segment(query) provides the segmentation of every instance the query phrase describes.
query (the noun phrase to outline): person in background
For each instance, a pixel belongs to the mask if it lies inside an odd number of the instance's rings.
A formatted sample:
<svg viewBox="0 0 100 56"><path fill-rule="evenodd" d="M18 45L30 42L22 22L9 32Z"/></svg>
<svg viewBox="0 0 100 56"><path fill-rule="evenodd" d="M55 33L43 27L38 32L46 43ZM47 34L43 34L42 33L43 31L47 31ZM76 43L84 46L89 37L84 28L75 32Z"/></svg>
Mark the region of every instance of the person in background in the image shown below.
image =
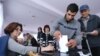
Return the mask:
<svg viewBox="0 0 100 56"><path fill-rule="evenodd" d="M42 34L43 42L44 40L46 44L48 45L49 43L49 41L53 41L53 36L50 35L50 26L49 25L45 25L43 31L44 29L44 33ZM46 43L46 42L47 42L48 43Z"/></svg>
<svg viewBox="0 0 100 56"><path fill-rule="evenodd" d="M50 35L50 26L48 25L44 25L44 30L43 28L44 32L42 35L43 41L44 43L42 44L45 44L41 46L41 52L46 51L54 51L54 46L52 44L54 40L53 41L53 36ZM51 41L51 42L50 43L50 41Z"/></svg>
<svg viewBox="0 0 100 56"><path fill-rule="evenodd" d="M13 22L9 24L5 27L4 32L6 35L1 37L0 38L0 56L14 56L9 54L11 52L9 51L14 52L25 55L25 54L30 55L30 56L36 54L32 52L35 52L35 47L29 46L24 46L20 44L17 42L17 38L23 30L22 26L23 25L17 22ZM7 55L7 53L8 53L8 54Z"/></svg>
<svg viewBox="0 0 100 56"><path fill-rule="evenodd" d="M39 47L39 44L34 37L34 35L33 37L30 33L26 33L25 35L27 40L26 39L27 45L29 45Z"/></svg>
<svg viewBox="0 0 100 56"><path fill-rule="evenodd" d="M59 51L60 47L59 46L60 37L58 36L62 36L60 31L59 30L54 33L55 45L54 44L55 51Z"/></svg>
<svg viewBox="0 0 100 56"><path fill-rule="evenodd" d="M79 21L81 25L81 32L84 34L88 34L86 35L87 36L83 35L82 46L83 49L88 50L87 44L86 41L86 37L88 39L89 45L92 52L92 55L95 56L100 56L100 17L99 17L96 15L94 15L90 14L90 9L88 5L82 5L80 8L81 18L80 16Z"/></svg>
<svg viewBox="0 0 100 56"><path fill-rule="evenodd" d="M24 40L23 45L28 46L28 38L26 32L24 35L23 33Z"/></svg>
<svg viewBox="0 0 100 56"><path fill-rule="evenodd" d="M23 44L24 40L21 38L17 38L17 42L20 44Z"/></svg>
<svg viewBox="0 0 100 56"><path fill-rule="evenodd" d="M43 33L42 28L43 27L38 27L38 36L37 34L38 41L40 41L40 37L41 38Z"/></svg>
<svg viewBox="0 0 100 56"><path fill-rule="evenodd" d="M78 11L78 5L74 3L72 3L68 5L65 16L63 16L65 17L54 22L52 26L54 28L52 28L54 33L54 37L58 38L58 40L60 36L61 38L61 35L68 35L68 39L69 39L67 44L66 42L66 46L70 47L69 48L69 49L73 49L74 48L75 50L78 45L82 45L81 44L82 37L80 36L82 36L80 30L80 23L76 20L74 19L76 18L74 18ZM59 33L60 33L60 34L59 35Z"/></svg>

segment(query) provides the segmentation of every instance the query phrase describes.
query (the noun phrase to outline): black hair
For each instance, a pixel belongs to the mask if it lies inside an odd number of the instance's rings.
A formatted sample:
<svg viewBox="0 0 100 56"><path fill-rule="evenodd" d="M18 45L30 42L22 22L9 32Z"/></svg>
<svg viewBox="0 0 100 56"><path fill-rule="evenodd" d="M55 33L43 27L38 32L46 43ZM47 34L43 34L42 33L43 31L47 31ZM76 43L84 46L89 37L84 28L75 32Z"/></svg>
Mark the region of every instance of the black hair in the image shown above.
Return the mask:
<svg viewBox="0 0 100 56"><path fill-rule="evenodd" d="M49 28L49 32L50 30L50 26L49 25L45 25L44 27L44 31L45 33L45 29L48 28Z"/></svg>
<svg viewBox="0 0 100 56"><path fill-rule="evenodd" d="M78 12L78 5L74 3L70 3L72 4L69 4L67 8L67 13L70 9L71 12Z"/></svg>
<svg viewBox="0 0 100 56"><path fill-rule="evenodd" d="M42 27L38 27L38 32L40 29L42 33Z"/></svg>

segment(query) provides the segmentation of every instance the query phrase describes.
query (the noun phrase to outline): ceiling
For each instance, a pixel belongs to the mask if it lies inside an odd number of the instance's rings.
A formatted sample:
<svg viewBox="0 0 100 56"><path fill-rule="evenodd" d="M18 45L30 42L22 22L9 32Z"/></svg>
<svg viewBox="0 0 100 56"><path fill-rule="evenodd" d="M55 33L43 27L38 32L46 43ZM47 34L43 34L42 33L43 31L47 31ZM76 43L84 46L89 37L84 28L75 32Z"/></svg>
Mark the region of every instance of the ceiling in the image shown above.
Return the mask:
<svg viewBox="0 0 100 56"><path fill-rule="evenodd" d="M15 22L19 22L23 24L24 31L28 32L35 33L37 32L37 28L40 26L42 26L42 27L46 24L50 24L51 26L53 22L57 19L59 19L64 16L66 10L66 6L67 8L68 4L73 3L77 3L79 6L84 4L88 4L90 7L92 15L93 14L95 14L100 15L100 8L99 3L100 5L100 0L5 0L3 1L4 11L4 27L9 23L14 21ZM80 17L79 12L76 17L77 18L79 18Z"/></svg>

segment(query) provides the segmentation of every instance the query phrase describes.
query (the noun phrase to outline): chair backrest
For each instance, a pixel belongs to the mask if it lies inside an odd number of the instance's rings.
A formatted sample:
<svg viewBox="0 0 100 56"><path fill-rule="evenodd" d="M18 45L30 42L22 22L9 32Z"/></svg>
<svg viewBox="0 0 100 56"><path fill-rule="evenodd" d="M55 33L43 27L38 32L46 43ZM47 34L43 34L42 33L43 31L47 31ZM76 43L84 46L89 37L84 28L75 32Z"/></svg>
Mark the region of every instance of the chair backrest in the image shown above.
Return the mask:
<svg viewBox="0 0 100 56"><path fill-rule="evenodd" d="M0 56L6 56L8 48L8 41L9 37L7 36L1 36L0 39Z"/></svg>

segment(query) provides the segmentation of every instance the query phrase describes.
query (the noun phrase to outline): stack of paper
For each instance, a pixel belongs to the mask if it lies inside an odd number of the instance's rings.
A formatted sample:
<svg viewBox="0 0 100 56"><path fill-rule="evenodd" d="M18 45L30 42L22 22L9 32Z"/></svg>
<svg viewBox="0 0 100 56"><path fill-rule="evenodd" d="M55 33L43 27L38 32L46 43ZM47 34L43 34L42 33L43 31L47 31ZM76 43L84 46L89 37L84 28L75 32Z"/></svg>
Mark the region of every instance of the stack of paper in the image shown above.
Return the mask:
<svg viewBox="0 0 100 56"><path fill-rule="evenodd" d="M68 45L67 47L68 40L68 36L66 35L62 35L62 36L59 41L60 52L68 52Z"/></svg>

